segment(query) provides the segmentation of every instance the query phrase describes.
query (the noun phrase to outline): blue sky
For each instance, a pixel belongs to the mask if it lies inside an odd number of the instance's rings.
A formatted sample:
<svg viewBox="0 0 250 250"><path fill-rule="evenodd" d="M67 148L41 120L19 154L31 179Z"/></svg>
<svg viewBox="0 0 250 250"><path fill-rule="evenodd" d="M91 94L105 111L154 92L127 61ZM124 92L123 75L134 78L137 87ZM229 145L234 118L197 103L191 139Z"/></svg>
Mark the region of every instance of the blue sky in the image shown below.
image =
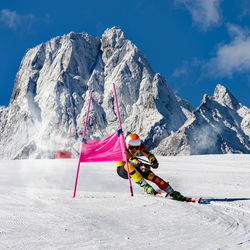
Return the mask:
<svg viewBox="0 0 250 250"><path fill-rule="evenodd" d="M212 95L215 87L219 83L227 87L243 105L250 106L250 1L246 0L138 0L115 1L111 0L100 1L94 0L90 1L78 0L67 1L63 0L58 1L48 0L7 1L3 0L0 4L0 30L1 34L0 45L0 105L8 105L13 88L15 76L26 50L59 35L67 34L71 31L80 32L86 32L91 35L100 38L105 29L114 26L119 26L133 43L138 46L149 62L156 73L162 74L168 81L170 85L177 95L187 100L197 107L205 93Z"/></svg>

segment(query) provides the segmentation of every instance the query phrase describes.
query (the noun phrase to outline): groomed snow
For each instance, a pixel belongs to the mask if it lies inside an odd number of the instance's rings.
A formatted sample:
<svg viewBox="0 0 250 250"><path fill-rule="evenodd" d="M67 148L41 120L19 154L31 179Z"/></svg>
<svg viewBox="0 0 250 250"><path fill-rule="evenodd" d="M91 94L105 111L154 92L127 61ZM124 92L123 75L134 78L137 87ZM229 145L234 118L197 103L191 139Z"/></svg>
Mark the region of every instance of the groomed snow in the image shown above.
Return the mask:
<svg viewBox="0 0 250 250"><path fill-rule="evenodd" d="M117 176L115 162L81 164L78 187L76 198L72 198L77 165L77 160L36 160L0 161L0 249L136 249L250 249L250 155L207 155L205 156L159 157L160 167L154 172L166 180L176 189L186 195L207 197L206 204L200 204L184 203L171 200L144 195L141 189L133 184L135 196L130 198L128 182Z"/></svg>

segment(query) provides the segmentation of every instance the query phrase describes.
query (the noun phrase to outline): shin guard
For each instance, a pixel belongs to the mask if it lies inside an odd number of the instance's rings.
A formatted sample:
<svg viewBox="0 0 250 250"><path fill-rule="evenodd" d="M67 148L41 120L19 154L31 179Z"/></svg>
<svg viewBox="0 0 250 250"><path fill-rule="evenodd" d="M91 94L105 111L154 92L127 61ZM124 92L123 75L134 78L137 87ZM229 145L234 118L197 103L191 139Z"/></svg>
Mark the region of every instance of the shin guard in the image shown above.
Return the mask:
<svg viewBox="0 0 250 250"><path fill-rule="evenodd" d="M159 177L155 175L154 176L152 179L152 182L156 184L161 190L164 190L168 188L169 184Z"/></svg>

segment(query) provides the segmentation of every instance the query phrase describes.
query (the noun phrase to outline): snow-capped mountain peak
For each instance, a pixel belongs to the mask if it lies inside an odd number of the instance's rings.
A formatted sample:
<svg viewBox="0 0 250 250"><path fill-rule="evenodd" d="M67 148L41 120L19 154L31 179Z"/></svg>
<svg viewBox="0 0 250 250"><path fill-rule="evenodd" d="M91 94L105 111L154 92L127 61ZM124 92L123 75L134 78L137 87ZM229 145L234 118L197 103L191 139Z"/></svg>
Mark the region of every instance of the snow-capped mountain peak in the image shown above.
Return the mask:
<svg viewBox="0 0 250 250"><path fill-rule="evenodd" d="M10 158L26 158L30 157L41 158L54 158L55 150L60 147L69 148L69 129L71 129L73 154L77 156L78 152L87 108L90 90L94 91L86 137L91 138L102 138L108 135L118 128L118 122L113 93L112 82L116 83L120 112L125 133L136 132L140 134L141 138L147 142L151 148L156 147L161 140L180 127L186 119L174 94L167 82L160 74L155 74L153 70L139 49L128 39L120 28L114 27L105 31L101 39L93 37L85 33L76 33L72 32L66 35L56 37L27 51L22 61L16 77L11 101L8 107L1 110L1 121L0 125L1 137L1 157ZM58 137L58 130L60 126L60 137ZM18 135L19 140L13 140Z"/></svg>
<svg viewBox="0 0 250 250"><path fill-rule="evenodd" d="M200 105L192 114L180 129L162 141L159 146L157 153L175 155L178 154L207 154L230 153L250 153L250 140L249 136L250 128L250 109L241 105L235 97L222 85L217 85L213 96L211 97L206 94L204 95Z"/></svg>
<svg viewBox="0 0 250 250"><path fill-rule="evenodd" d="M219 103L232 109L233 109L237 110L240 106L238 100L233 96L229 90L220 84L218 84L215 89L214 93L213 97L214 95L215 100Z"/></svg>
<svg viewBox="0 0 250 250"><path fill-rule="evenodd" d="M94 90L87 130L86 138L90 139L103 138L109 135L119 128L116 108L114 103L113 84L115 82L124 133L134 132L139 134L141 138L153 152L160 154L197 154L238 152L245 153L250 153L250 112L248 108L241 105L235 97L223 86L218 84L212 97L205 94L200 105L196 110L186 101L176 97L165 78L154 71L138 47L130 41L119 27L113 27L105 31L101 39L93 37L85 33L79 33L71 32L67 35L59 36L28 50L23 59L16 77L12 97L8 107L0 107L0 146L1 158L54 158L56 149L72 150L73 156L78 156L89 97L90 90ZM72 138L68 138L70 129Z"/></svg>
<svg viewBox="0 0 250 250"><path fill-rule="evenodd" d="M123 31L119 28L117 27L113 27L110 29L106 29L106 30L102 36L102 45L101 49L103 52L103 58L104 62L108 62L106 61L114 54L116 49L120 49L124 44L128 42L128 40L125 35Z"/></svg>

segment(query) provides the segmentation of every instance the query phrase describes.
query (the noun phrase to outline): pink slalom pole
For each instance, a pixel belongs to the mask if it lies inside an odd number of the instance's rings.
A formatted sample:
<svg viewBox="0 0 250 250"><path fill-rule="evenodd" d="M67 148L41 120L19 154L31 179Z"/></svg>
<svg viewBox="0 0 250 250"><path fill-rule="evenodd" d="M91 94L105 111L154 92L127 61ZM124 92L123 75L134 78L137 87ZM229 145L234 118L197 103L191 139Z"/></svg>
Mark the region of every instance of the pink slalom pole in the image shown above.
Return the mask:
<svg viewBox="0 0 250 250"><path fill-rule="evenodd" d="M88 107L87 113L86 117L84 130L83 134L83 138L85 138L86 131L88 119L90 108L91 101L92 97L92 92L94 91L91 91L90 96ZM78 178L80 166L80 154L79 156L78 165L76 177L75 184L74 192L73 197L74 199L75 197L77 186ZM82 147L82 142L81 144L81 149ZM80 152L81 154L82 149Z"/></svg>
<svg viewBox="0 0 250 250"><path fill-rule="evenodd" d="M122 131L121 136L122 138L122 142L123 142L121 146L122 146L122 149L125 160L126 158L126 163L129 182L130 188L131 196L133 196L133 191L130 175L129 165L128 164L126 151L124 141L124 136ZM122 130L122 126L120 116L119 110L117 97L116 93L115 84L113 83L114 94L116 103L118 118L121 131Z"/></svg>

